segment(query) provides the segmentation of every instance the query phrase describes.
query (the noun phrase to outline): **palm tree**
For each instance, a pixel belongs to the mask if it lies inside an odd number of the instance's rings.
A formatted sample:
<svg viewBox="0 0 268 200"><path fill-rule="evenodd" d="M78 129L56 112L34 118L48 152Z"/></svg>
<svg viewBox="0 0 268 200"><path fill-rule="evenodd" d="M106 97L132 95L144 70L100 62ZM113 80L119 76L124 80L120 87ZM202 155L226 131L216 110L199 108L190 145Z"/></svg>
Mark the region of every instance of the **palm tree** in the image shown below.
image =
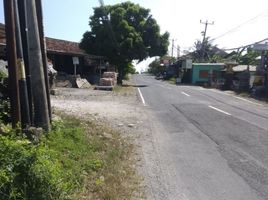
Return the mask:
<svg viewBox="0 0 268 200"><path fill-rule="evenodd" d="M217 45L212 45L212 43L210 41L209 37L206 37L203 43L201 40L197 40L194 44L195 51L191 54L194 62L217 62L220 60L222 60L222 57L226 55L227 53L217 47Z"/></svg>

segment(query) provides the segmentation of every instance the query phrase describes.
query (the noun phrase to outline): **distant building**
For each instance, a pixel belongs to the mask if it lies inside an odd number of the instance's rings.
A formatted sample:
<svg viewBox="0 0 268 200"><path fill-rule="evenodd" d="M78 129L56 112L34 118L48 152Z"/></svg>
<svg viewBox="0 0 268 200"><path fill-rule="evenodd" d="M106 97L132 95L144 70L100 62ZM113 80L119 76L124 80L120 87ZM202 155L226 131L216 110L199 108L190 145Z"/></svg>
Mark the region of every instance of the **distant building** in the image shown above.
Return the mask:
<svg viewBox="0 0 268 200"><path fill-rule="evenodd" d="M222 71L225 65L224 63L193 63L192 66L192 84L200 84L202 85L206 83L216 82L220 80L222 80Z"/></svg>

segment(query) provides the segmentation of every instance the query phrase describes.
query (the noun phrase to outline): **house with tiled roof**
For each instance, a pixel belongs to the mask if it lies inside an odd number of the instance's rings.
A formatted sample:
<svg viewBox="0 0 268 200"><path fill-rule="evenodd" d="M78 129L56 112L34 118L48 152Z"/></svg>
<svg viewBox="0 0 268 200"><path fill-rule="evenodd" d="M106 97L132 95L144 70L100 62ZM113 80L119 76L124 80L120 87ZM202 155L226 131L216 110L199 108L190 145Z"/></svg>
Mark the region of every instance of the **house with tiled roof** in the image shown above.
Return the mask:
<svg viewBox="0 0 268 200"><path fill-rule="evenodd" d="M79 48L79 43L75 42L58 39L46 37L45 39L46 41L47 56L49 60L51 60L55 69L59 72L63 72L70 75L74 74L74 70L73 57L78 57L79 63L76 68L77 74L84 76L91 76L98 75L105 71L110 70L104 63L106 63L105 58L102 56L90 55L86 54L83 50ZM5 29L5 25L0 23L0 59L5 59L6 55L6 50L5 52L6 44Z"/></svg>

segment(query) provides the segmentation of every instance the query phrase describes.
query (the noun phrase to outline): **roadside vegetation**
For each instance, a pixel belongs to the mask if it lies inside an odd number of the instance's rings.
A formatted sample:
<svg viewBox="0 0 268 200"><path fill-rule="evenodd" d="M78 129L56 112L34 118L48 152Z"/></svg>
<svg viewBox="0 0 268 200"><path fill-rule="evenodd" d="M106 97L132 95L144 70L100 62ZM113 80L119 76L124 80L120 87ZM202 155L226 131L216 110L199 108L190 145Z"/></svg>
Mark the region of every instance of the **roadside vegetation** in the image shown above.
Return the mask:
<svg viewBox="0 0 268 200"><path fill-rule="evenodd" d="M27 139L26 135L19 134L12 130L10 126L1 124L0 139L0 200L27 200L78 199L130 199L137 187L139 181L134 169L133 148L131 144L125 139L121 137L119 133L93 121L82 121L61 114L61 118L53 123L52 132L42 137L41 142L36 144Z"/></svg>
<svg viewBox="0 0 268 200"><path fill-rule="evenodd" d="M94 12L89 21L90 31L86 31L84 34L80 44L80 48L84 49L87 53L97 55L103 55L108 59L110 64L115 65L119 73L118 82L120 85L128 72L130 74L133 69L131 69L131 64L133 60L141 61L149 57L162 56L167 53L169 44L169 33L167 32L160 34L160 28L156 21L151 14L149 9L144 8L139 5L128 1L128 2L119 3L114 5L110 5L97 7L94 8Z"/></svg>

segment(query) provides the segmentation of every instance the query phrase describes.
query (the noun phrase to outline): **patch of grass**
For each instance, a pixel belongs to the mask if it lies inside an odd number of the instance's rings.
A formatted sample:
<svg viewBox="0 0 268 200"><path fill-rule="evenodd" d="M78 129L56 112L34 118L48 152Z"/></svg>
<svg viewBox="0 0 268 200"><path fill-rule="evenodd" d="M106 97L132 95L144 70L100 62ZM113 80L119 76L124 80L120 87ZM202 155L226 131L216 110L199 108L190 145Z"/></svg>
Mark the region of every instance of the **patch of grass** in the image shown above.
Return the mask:
<svg viewBox="0 0 268 200"><path fill-rule="evenodd" d="M103 125L97 124L93 122L88 122L85 124L89 141L89 147L93 152L86 163L86 176L84 176L85 180L83 186L83 190L77 193L74 199L115 199L113 200L122 199L130 199L134 191L138 190L139 180L134 168L133 147L126 138L122 138L119 133Z"/></svg>
<svg viewBox="0 0 268 200"><path fill-rule="evenodd" d="M176 78L174 77L170 77L172 78L167 79L167 83L168 82L172 84L176 84Z"/></svg>
<svg viewBox="0 0 268 200"><path fill-rule="evenodd" d="M124 85L122 86L116 85L113 90L113 94L115 95L126 96L130 96L136 93L134 92L136 91L134 87L130 85Z"/></svg>
<svg viewBox="0 0 268 200"><path fill-rule="evenodd" d="M240 96L243 97L250 97L250 92L242 92L236 91L235 93Z"/></svg>
<svg viewBox="0 0 268 200"><path fill-rule="evenodd" d="M45 137L40 144L35 145L23 137L19 137L8 133L4 136L0 136L0 199L6 200L17 199L36 199L40 200L59 199L109 199L113 200L122 199L131 199L133 192L137 191L139 181L134 169L133 149L132 145L125 139L120 137L119 133L93 121L81 121L74 118L75 117L62 116L62 120L53 123L53 127L52 132Z"/></svg>

